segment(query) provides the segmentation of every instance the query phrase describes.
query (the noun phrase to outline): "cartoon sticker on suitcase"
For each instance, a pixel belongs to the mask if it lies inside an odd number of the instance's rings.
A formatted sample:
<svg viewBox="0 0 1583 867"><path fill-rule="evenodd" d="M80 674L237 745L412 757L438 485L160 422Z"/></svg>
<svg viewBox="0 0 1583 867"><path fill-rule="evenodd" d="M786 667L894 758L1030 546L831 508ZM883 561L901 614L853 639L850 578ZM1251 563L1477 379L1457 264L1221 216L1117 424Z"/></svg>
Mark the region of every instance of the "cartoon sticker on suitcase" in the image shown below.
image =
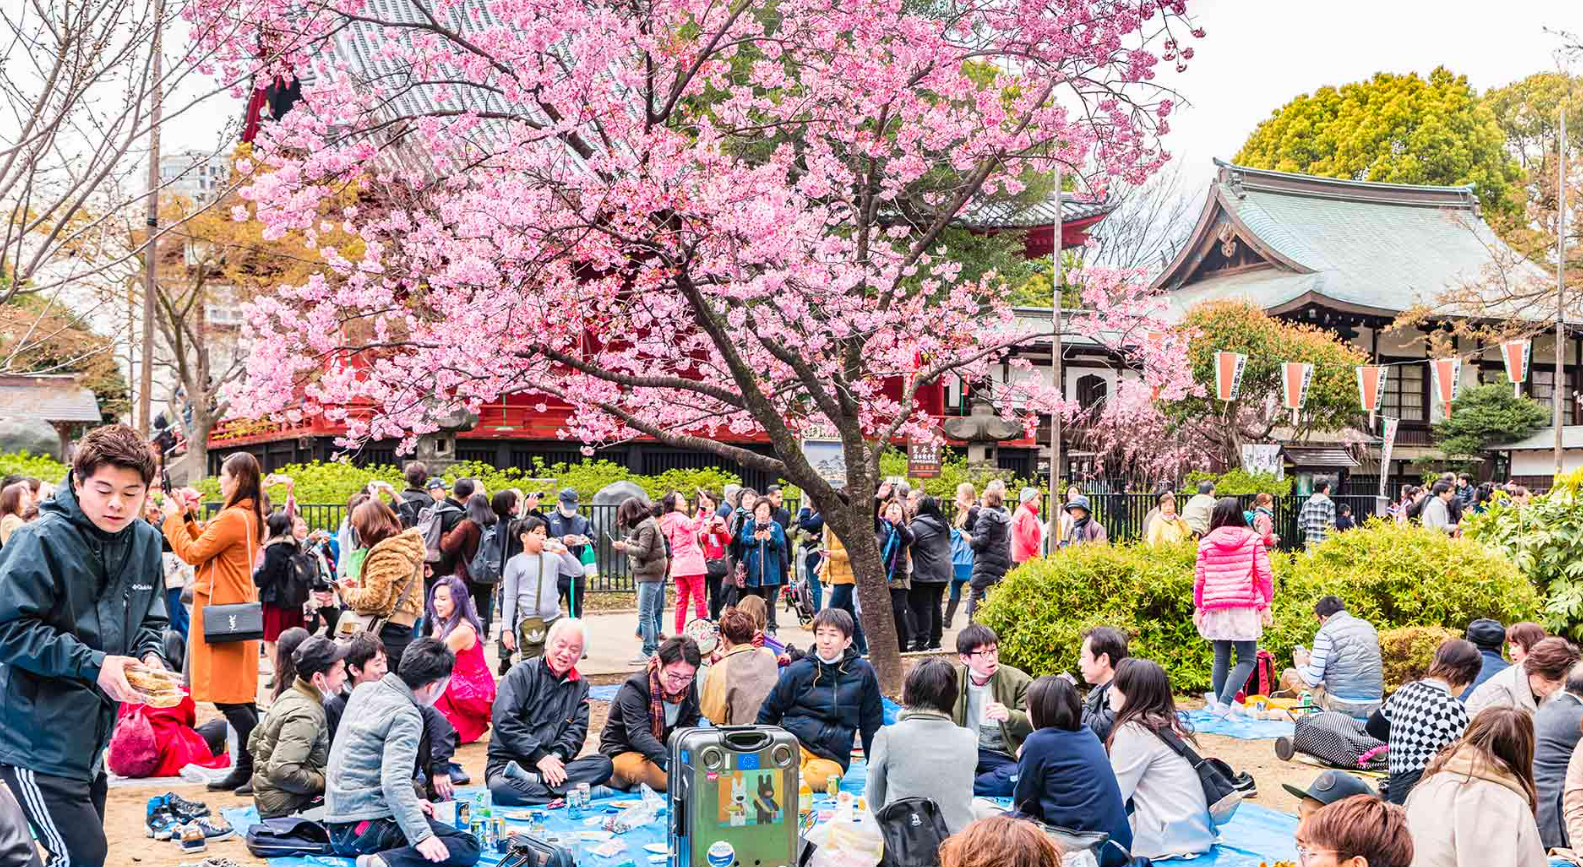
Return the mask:
<svg viewBox="0 0 1583 867"><path fill-rule="evenodd" d="M721 795L717 819L720 827L738 827L779 824L784 821L784 792L782 788L784 774L778 770L739 770L721 773L719 781Z"/></svg>

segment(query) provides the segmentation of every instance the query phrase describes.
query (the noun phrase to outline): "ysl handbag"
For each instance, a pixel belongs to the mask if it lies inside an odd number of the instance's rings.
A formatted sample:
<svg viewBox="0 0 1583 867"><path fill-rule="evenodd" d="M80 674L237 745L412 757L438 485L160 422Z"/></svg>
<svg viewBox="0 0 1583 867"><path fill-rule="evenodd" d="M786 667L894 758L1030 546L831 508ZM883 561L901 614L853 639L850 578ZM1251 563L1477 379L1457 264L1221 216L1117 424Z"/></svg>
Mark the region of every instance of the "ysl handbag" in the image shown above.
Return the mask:
<svg viewBox="0 0 1583 867"><path fill-rule="evenodd" d="M206 643L221 644L262 639L263 633L263 615L261 603L257 601L229 604L210 604L205 606L203 612L203 638ZM252 544L254 539L252 522L250 517L247 521L247 533L248 563L254 563ZM213 574L218 562L211 559L211 587L213 587Z"/></svg>

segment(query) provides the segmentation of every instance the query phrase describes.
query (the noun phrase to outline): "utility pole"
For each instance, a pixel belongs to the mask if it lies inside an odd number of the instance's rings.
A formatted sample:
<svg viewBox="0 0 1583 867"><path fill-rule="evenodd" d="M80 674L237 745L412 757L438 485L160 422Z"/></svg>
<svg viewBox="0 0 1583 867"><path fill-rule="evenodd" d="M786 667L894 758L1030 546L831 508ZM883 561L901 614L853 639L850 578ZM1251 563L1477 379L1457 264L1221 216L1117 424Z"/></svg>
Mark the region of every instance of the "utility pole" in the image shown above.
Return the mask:
<svg viewBox="0 0 1583 867"><path fill-rule="evenodd" d="M1052 284L1053 294L1052 317L1052 362L1053 386L1064 400L1062 361L1062 293L1060 259L1062 243L1063 214L1062 203L1062 166L1057 158L1054 171L1056 204L1052 240ZM1051 461L1050 468L1051 516L1060 505L1059 478L1062 460L1062 424L1059 409L1055 407L1051 413ZM1051 526L1060 526L1057 519Z"/></svg>
<svg viewBox="0 0 1583 867"><path fill-rule="evenodd" d="M152 409L152 361L154 352L155 304L157 257L157 235L160 175L159 157L160 151L162 31L164 4L161 0L155 6L154 33L152 39L150 137L146 223L147 238L144 249L144 285L142 351L140 382L138 397L138 431L146 437L150 434Z"/></svg>
<svg viewBox="0 0 1583 867"><path fill-rule="evenodd" d="M1563 396L1565 381L1564 372L1565 322L1564 288L1566 233L1566 106L1564 102L1561 108L1558 142L1558 183L1557 246L1557 299L1555 345L1555 373L1553 389L1554 435L1554 473L1559 476L1563 470Z"/></svg>

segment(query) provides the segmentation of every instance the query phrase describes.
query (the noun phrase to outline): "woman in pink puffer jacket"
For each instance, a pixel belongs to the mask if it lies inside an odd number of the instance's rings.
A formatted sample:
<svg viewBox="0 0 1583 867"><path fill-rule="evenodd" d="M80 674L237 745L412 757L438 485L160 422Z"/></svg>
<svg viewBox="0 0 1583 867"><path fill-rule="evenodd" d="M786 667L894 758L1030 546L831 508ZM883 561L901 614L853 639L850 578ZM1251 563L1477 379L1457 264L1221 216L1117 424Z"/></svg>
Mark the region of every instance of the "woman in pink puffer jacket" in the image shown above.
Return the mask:
<svg viewBox="0 0 1583 867"><path fill-rule="evenodd" d="M1260 535L1248 527L1239 500L1229 497L1218 500L1212 514L1210 530L1200 541L1195 569L1194 600L1194 622L1201 636L1212 643L1215 654L1212 679L1215 700L1210 712L1222 715L1229 712L1231 701L1254 669L1257 646L1263 627L1272 623L1273 581L1268 551ZM1236 649L1237 665L1228 675L1231 650Z"/></svg>

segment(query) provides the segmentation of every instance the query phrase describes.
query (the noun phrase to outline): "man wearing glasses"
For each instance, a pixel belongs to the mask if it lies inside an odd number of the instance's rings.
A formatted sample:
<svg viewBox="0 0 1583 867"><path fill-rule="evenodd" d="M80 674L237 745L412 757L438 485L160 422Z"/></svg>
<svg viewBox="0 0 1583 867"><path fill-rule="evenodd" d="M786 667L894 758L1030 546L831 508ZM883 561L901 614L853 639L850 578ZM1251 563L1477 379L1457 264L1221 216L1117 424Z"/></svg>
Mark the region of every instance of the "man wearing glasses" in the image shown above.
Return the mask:
<svg viewBox="0 0 1583 867"><path fill-rule="evenodd" d="M979 739L979 754L973 794L985 797L1010 797L1014 791L1018 749L1033 729L1027 714L1026 693L1031 681L1029 675L1014 667L999 663L998 638L992 629L981 624L971 624L957 635L957 649L964 667L958 678L959 693L953 714L956 723L974 732Z"/></svg>
<svg viewBox="0 0 1583 867"><path fill-rule="evenodd" d="M669 736L677 727L698 727L701 716L699 698L694 678L701 661L700 651L692 638L674 637L661 643L645 669L634 674L623 684L610 706L607 722L602 732L599 751L612 760L613 768L610 786L626 790L634 790L642 783L659 792L666 791L669 754L666 746Z"/></svg>

